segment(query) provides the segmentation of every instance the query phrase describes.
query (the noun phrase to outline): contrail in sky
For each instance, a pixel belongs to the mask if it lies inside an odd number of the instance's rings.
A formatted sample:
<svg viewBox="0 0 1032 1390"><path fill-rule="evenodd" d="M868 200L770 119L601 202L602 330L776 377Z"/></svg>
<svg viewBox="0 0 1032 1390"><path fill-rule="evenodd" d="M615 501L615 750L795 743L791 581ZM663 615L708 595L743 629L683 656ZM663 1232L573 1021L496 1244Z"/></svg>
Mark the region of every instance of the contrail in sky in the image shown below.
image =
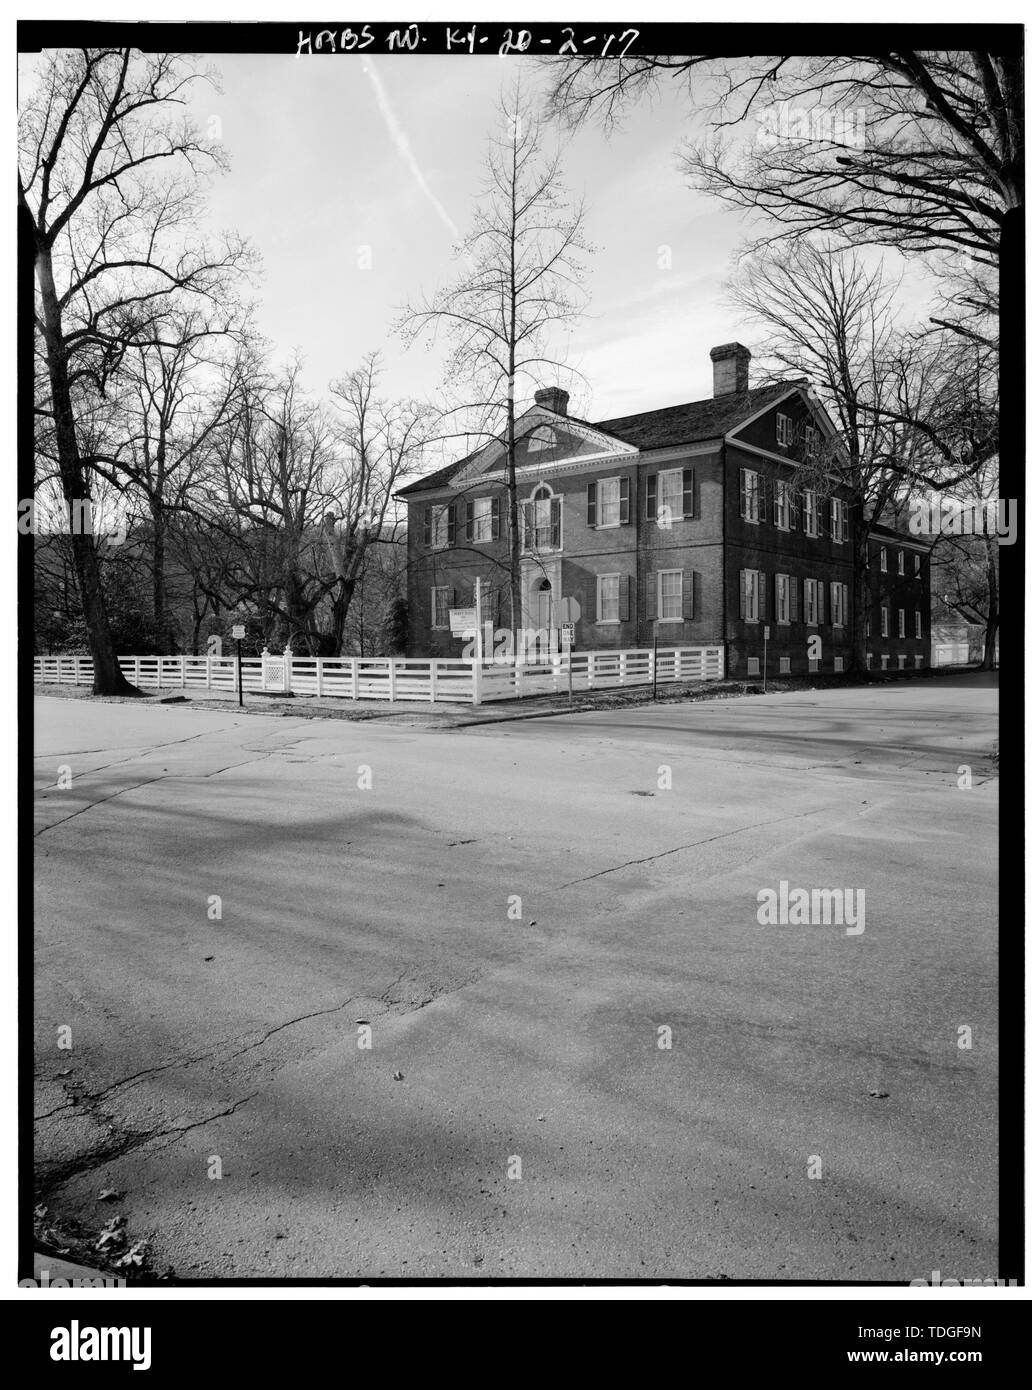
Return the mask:
<svg viewBox="0 0 1032 1390"><path fill-rule="evenodd" d="M372 84L380 112L386 124L391 138L397 152L407 165L418 187L431 204L437 215L456 241L461 240L461 233L443 205L429 186L411 147L409 140L394 111L387 92L371 59L367 56L362 57L362 67Z"/></svg>

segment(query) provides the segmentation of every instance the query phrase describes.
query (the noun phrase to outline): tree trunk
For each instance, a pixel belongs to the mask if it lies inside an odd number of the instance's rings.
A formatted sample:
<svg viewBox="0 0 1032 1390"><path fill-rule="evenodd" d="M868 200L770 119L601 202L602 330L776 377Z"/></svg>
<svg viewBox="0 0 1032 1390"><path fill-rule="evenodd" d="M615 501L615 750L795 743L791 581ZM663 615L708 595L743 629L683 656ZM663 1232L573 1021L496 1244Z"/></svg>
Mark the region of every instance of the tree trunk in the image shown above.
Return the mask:
<svg viewBox="0 0 1032 1390"><path fill-rule="evenodd" d="M866 626L870 612L870 595L868 591L866 562L868 546L868 531L858 516L854 530L853 553L853 619L852 624L853 668L856 673L866 670Z"/></svg>
<svg viewBox="0 0 1032 1390"><path fill-rule="evenodd" d="M996 670L996 642L999 629L999 591L997 571L993 551L993 543L984 538L985 554L985 567L988 589L988 604L983 654L980 669L987 671Z"/></svg>
<svg viewBox="0 0 1032 1390"><path fill-rule="evenodd" d="M49 248L37 248L36 266L43 311L45 345L54 416L55 438L63 496L68 509L74 573L85 620L94 672L93 694L142 695L122 674L114 647L101 584L99 564L92 529L86 531L85 522L90 500L77 443L68 374L67 355Z"/></svg>
<svg viewBox="0 0 1032 1390"><path fill-rule="evenodd" d="M519 521L519 505L516 474L514 376L514 371L510 374L507 407L506 434L506 477L509 508L509 569L511 629L514 636L522 623Z"/></svg>

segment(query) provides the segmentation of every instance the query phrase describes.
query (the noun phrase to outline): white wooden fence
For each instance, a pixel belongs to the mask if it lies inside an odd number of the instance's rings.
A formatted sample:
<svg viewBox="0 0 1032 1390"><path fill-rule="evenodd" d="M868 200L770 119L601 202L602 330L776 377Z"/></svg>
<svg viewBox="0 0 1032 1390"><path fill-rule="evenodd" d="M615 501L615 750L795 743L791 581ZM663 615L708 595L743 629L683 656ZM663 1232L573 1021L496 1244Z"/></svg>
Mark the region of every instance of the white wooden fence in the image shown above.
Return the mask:
<svg viewBox="0 0 1032 1390"><path fill-rule="evenodd" d="M582 690L651 684L653 680L653 650L649 648L558 654L527 661L401 658L317 658L267 653L241 661L243 691L337 697L354 700L380 700L478 704L482 702L562 692L570 688ZM141 688L201 689L231 693L237 689L236 658L199 656L149 657L119 657L121 668L128 680ZM656 682L661 683L718 679L724 675L723 646L661 647L656 654ZM91 658L76 656L34 657L34 678L42 683L91 684L94 677Z"/></svg>

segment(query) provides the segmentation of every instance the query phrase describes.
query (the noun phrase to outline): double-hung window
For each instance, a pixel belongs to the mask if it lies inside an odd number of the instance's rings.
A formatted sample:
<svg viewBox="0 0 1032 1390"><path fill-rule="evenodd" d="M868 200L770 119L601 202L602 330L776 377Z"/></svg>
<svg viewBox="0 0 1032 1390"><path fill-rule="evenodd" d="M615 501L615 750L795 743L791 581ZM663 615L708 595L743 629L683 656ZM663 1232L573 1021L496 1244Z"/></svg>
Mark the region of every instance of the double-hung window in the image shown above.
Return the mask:
<svg viewBox="0 0 1032 1390"><path fill-rule="evenodd" d="M784 447L790 447L794 441L794 422L789 415L779 412L776 416L776 439L779 446Z"/></svg>
<svg viewBox="0 0 1032 1390"><path fill-rule="evenodd" d="M790 596L789 576L785 574L776 574L775 579L776 607L776 623L781 624L788 624L790 620Z"/></svg>
<svg viewBox="0 0 1032 1390"><path fill-rule="evenodd" d="M597 525L601 527L619 526L620 522L621 481L619 477L611 477L599 481L597 494L598 516Z"/></svg>
<svg viewBox="0 0 1032 1390"><path fill-rule="evenodd" d="M818 518L818 500L814 491L809 489L804 491L803 497L804 501L804 531L807 536L814 537L819 535Z"/></svg>
<svg viewBox="0 0 1032 1390"><path fill-rule="evenodd" d="M762 518L762 478L756 471L742 468L741 473L740 502L740 511L743 518L750 522L759 522Z"/></svg>
<svg viewBox="0 0 1032 1390"><path fill-rule="evenodd" d="M658 515L668 521L681 520L684 516L684 475L682 469L662 471L658 474L657 491Z"/></svg>
<svg viewBox="0 0 1032 1390"><path fill-rule="evenodd" d="M790 529L790 508L789 485L788 480L777 479L774 485L774 518L775 526L779 529L786 530Z"/></svg>
<svg viewBox="0 0 1032 1390"><path fill-rule="evenodd" d="M845 537L845 505L843 499L836 497L832 497L830 507L831 537L834 543L842 543Z"/></svg>
<svg viewBox="0 0 1032 1390"><path fill-rule="evenodd" d="M598 575L597 583L597 622L602 623L615 623L619 621L620 613L620 573Z"/></svg>
<svg viewBox="0 0 1032 1390"><path fill-rule="evenodd" d="M845 627L847 620L847 587L845 583L837 582L832 582L830 586L830 593L832 625L836 627Z"/></svg>
<svg viewBox="0 0 1032 1390"><path fill-rule="evenodd" d="M683 570L678 570L658 571L658 617L660 621L682 620L683 615Z"/></svg>
<svg viewBox="0 0 1032 1390"><path fill-rule="evenodd" d="M471 539L475 542L483 542L492 540L493 510L491 497L474 498L472 504L472 535Z"/></svg>

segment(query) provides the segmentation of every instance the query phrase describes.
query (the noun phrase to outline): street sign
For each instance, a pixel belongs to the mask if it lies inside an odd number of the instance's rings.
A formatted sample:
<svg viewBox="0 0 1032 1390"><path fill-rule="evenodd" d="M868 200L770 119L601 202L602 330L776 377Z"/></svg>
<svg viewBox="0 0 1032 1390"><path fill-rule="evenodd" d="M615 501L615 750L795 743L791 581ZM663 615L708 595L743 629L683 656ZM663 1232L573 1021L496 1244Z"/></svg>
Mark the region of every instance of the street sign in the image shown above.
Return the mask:
<svg viewBox="0 0 1032 1390"><path fill-rule="evenodd" d="M575 624L572 622L564 622L561 627L561 645L563 649L573 645L575 640Z"/></svg>
<svg viewBox="0 0 1032 1390"><path fill-rule="evenodd" d="M231 635L234 639L239 640L243 639L247 633L244 625L237 624L233 626Z"/></svg>
<svg viewBox="0 0 1032 1390"><path fill-rule="evenodd" d="M770 627L765 625L763 635L765 641L770 640Z"/></svg>

